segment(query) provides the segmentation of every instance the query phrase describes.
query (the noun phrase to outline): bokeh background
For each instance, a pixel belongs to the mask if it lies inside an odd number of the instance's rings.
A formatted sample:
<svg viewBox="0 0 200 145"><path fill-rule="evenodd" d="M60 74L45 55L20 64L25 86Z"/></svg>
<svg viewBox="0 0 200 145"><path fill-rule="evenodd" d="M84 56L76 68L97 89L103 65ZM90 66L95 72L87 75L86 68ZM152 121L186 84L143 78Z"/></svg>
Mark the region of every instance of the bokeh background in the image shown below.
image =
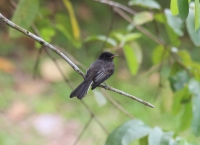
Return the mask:
<svg viewBox="0 0 200 145"><path fill-rule="evenodd" d="M40 45L33 40L24 35L14 38L10 38L10 28L2 22L0 22L0 144L5 145L69 145L74 143L90 118L91 115L80 101L76 98L70 99L69 96L72 90L63 78L55 64L44 49L40 55L39 62L37 69L34 67L36 63ZM105 91L134 118L142 120L146 124L151 127L159 126L165 131L173 131L178 130L180 121L177 116L172 113L173 93L168 80L170 69L170 65L163 65L160 72L159 67L152 62L153 51L157 44L145 36L136 40L142 51L140 54L142 61L139 66L139 69L135 75L131 73L122 49L118 48L112 48L103 41L87 41L89 37L100 35L105 36L109 33L116 32L126 32L130 27L129 23L118 15L113 12L112 8L101 3L89 0L77 1L71 1L74 13L79 27L80 35L79 40L71 40L72 29L68 10L62 1L42 0L36 16L32 24L34 24L43 38L58 48L69 57L85 72L92 62L97 59L98 55L103 51L109 51L121 55L114 60L116 67L115 73L106 83L111 86L119 89L138 97L157 106L153 109L128 98L113 92ZM96 115L109 132L131 118L122 112L115 106L100 92L100 87L93 91L90 90L84 101ZM84 145L103 145L108 135L104 131L97 122L93 119L77 144ZM54 57L64 73L65 76L75 87L84 79L76 72L59 56L50 50L49 53ZM181 44L180 49L186 49L194 60L199 62L199 49L195 47L186 33L180 40ZM14 9L12 3L19 3L17 1L0 0L0 12L9 19L13 19ZM191 141L197 142L200 138L193 135L190 128L186 128L188 129L177 132L178 135ZM162 8L169 8L171 1L158 1ZM155 32L155 28L153 23L143 25L146 29ZM163 38L167 37L163 26L158 26L161 34ZM128 1L118 0L119 3L127 5ZM134 11L140 11L145 8L134 7ZM163 86L158 86L161 78ZM136 145L140 143L136 141L131 144ZM30 32L34 32L30 27ZM12 33L20 33L16 31ZM65 33L66 30L71 30ZM33 77L35 72L36 77Z"/></svg>

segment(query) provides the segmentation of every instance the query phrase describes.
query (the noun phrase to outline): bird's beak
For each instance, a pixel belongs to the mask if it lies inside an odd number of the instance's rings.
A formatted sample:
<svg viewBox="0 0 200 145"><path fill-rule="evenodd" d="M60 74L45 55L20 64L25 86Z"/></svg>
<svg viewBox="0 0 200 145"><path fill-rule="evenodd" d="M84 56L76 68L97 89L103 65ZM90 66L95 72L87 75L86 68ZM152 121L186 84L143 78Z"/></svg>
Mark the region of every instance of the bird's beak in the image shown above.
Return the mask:
<svg viewBox="0 0 200 145"><path fill-rule="evenodd" d="M120 55L116 54L115 54L112 56L110 57L113 58Z"/></svg>

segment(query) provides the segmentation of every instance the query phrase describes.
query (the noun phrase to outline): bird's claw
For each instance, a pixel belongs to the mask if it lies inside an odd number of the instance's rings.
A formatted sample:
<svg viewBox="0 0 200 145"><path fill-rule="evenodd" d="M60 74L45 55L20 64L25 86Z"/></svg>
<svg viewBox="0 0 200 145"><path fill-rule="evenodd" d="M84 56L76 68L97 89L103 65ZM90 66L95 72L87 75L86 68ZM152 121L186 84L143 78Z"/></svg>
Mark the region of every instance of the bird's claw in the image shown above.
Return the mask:
<svg viewBox="0 0 200 145"><path fill-rule="evenodd" d="M108 89L108 85L105 83L104 82L105 87L104 87L107 91Z"/></svg>

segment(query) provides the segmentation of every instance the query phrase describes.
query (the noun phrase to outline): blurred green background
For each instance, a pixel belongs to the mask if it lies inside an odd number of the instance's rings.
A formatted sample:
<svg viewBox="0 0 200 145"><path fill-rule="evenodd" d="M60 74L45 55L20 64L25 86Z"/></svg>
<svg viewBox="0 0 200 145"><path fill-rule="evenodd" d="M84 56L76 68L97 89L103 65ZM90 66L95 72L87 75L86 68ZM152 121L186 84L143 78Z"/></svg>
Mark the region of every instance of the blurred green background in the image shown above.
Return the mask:
<svg viewBox="0 0 200 145"><path fill-rule="evenodd" d="M174 96L175 92L170 84L169 78L172 70L173 60L171 56L167 56L166 59L162 59L162 49L159 53L158 45L153 41L136 29L131 27L129 23L115 12L108 6L101 3L89 0L79 1L61 1L43 0L39 2L37 7L34 1L30 2L33 7L31 14L27 16L29 5L23 7L23 12L17 12L24 15L20 18L12 18L18 13L14 11L13 4L20 1L14 1L0 0L0 11L4 16L22 26L28 21L27 27L31 32L35 33L30 27L31 24L37 28L42 38L55 46L59 46L59 49L76 63L81 69L85 73L90 64L95 61L102 51L109 51L121 55L114 60L116 68L115 73L107 82L108 85L126 92L151 103L155 105L153 109L128 98L110 91L106 91L110 96L136 119L142 120L146 124L151 127L159 126L164 131L175 131L174 137L179 136L193 143L199 144L200 137L194 135L191 130L191 122L192 114L190 113L186 116L180 116L183 111L182 107L177 114L173 112ZM70 99L69 96L72 90L62 77L59 72L54 63L44 50L41 53L37 70L34 69L40 47L35 41L24 35L20 35L16 30L12 30L2 22L0 22L0 132L0 144L5 145L68 145L73 144L89 119L90 115L87 110L77 98ZM164 9L170 7L170 1L158 1L160 8L158 9L135 6L130 6L135 12L151 12L152 16L147 15L147 21L141 25L167 44L176 47L178 50L186 52L186 56L188 56L198 64L200 60L199 54L200 52L199 48L193 44L190 38L185 26L181 27L185 35L179 36L175 33L171 33L175 42L171 40L166 24L166 17L164 23L159 23L156 18L164 15ZM110 103L106 97L100 93L100 88L96 88L96 93L90 90L84 100L106 128L110 132L126 121L130 120L130 118ZM84 145L100 145L104 144L108 136L97 123L94 118L77 144ZM66 77L75 87L84 79L77 73L59 56L50 50L49 52L57 61L64 73ZM122 48L124 46L121 39L130 34L131 39L127 41L126 48L134 47L135 64L127 60L129 52ZM112 42L105 43L108 32ZM129 1L118 0L119 3L127 5ZM140 144L138 140L130 144L134 145ZM184 126L182 122L185 119L189 121ZM35 70L37 75L34 80L33 76ZM113 47L112 40L117 44Z"/></svg>

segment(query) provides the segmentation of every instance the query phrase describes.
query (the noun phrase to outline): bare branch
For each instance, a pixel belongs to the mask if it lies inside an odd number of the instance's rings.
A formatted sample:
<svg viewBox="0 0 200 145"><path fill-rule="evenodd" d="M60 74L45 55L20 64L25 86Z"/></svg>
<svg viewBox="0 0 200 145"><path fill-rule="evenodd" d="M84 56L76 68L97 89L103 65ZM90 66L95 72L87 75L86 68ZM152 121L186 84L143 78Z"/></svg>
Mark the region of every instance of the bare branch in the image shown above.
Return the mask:
<svg viewBox="0 0 200 145"><path fill-rule="evenodd" d="M67 61L70 66L84 78L84 74L85 75L72 61L59 50L49 43L45 41L41 38L37 36L25 29L17 25L11 21L6 18L0 13L0 19L8 25L13 28L17 30L30 37L41 44L41 45L46 46L46 47L51 49L59 55L66 61ZM100 87L104 88L108 90L112 91L125 96L137 101L143 104L152 108L154 108L154 105L153 105L134 96L117 89L113 88L109 86L100 85Z"/></svg>
<svg viewBox="0 0 200 145"><path fill-rule="evenodd" d="M45 41L41 38L37 36L25 29L17 25L11 21L10 21L6 18L0 13L0 19L6 23L6 24L15 29L30 37L41 44L42 45L43 45L51 49L59 55L66 61L67 61L70 66L83 77L84 77L84 74L74 63L59 50L49 43Z"/></svg>
<svg viewBox="0 0 200 145"><path fill-rule="evenodd" d="M118 8L114 8L115 11L122 17L132 25L148 37L155 42L160 45L164 45L163 44L159 39L157 39L155 35L154 35L146 29L138 25L135 25L133 22L132 18L129 17L125 12Z"/></svg>
<svg viewBox="0 0 200 145"><path fill-rule="evenodd" d="M88 121L85 125L83 129L77 138L73 145L76 145L86 130L90 124L93 118L92 114L90 118Z"/></svg>
<svg viewBox="0 0 200 145"><path fill-rule="evenodd" d="M117 93L130 98L145 105L151 107L151 108L155 108L155 106L145 101L134 96L120 90L113 88L109 86L108 86L101 85L99 86L103 88Z"/></svg>
<svg viewBox="0 0 200 145"><path fill-rule="evenodd" d="M36 79L37 69L39 64L40 58L43 48L42 46L38 51L35 64L33 68L33 78Z"/></svg>
<svg viewBox="0 0 200 145"><path fill-rule="evenodd" d="M105 4L109 5L113 7L119 8L129 13L134 15L135 13L136 15L136 12L128 7L116 2L111 1L107 0L95 0L95 1Z"/></svg>
<svg viewBox="0 0 200 145"><path fill-rule="evenodd" d="M125 109L116 101L104 90L102 89L101 91L105 96L111 103L112 104L126 115L131 119L135 118Z"/></svg>
<svg viewBox="0 0 200 145"><path fill-rule="evenodd" d="M83 100L80 100L83 105L84 105L87 110L93 117L100 126L105 133L108 134L109 134L109 132L100 121L96 116L94 113L89 107Z"/></svg>

